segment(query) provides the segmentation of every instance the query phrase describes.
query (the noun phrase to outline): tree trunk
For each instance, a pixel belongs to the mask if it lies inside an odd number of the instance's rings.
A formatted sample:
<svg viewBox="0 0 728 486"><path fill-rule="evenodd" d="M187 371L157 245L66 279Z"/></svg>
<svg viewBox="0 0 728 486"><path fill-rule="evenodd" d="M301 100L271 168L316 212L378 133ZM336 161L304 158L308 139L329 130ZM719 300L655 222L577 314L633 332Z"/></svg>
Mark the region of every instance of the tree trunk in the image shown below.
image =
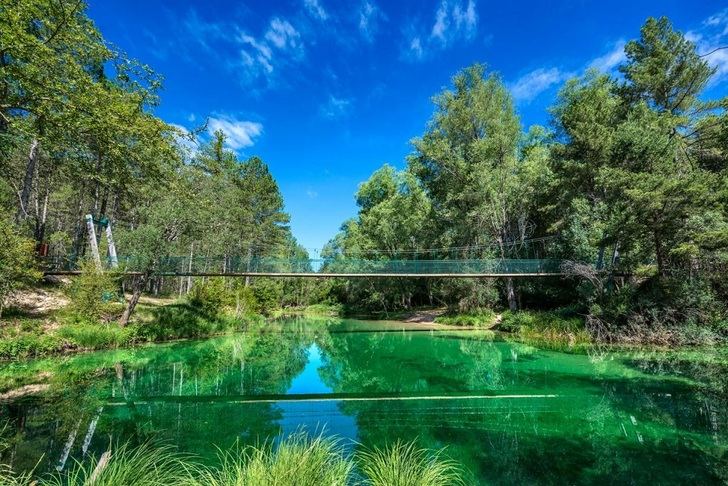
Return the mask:
<svg viewBox="0 0 728 486"><path fill-rule="evenodd" d="M518 307L513 280L511 277L506 277L506 295L510 311L514 311L518 309ZM504 245L505 236L499 236L497 240L499 246L501 257L504 260L506 256Z"/></svg>
<svg viewBox="0 0 728 486"><path fill-rule="evenodd" d="M119 321L120 327L125 327L128 323L133 312L139 300L141 295L142 289L146 281L146 275L142 275L134 279L132 290L132 295L130 300Z"/></svg>
<svg viewBox="0 0 728 486"><path fill-rule="evenodd" d="M36 166L39 152L39 141L34 138L31 143L26 170L19 200L20 206L18 209L17 218L18 221L22 221L26 219L28 215L27 211L33 184L34 175L36 170Z"/></svg>
<svg viewBox="0 0 728 486"><path fill-rule="evenodd" d="M189 293L192 287L192 276L191 276L193 264L194 250L194 242L192 242L190 246L190 256L188 264L188 270L187 268L188 274L187 279L186 294L190 294Z"/></svg>
<svg viewBox="0 0 728 486"><path fill-rule="evenodd" d="M654 230L653 233L658 271L659 276L665 276L665 260L664 251L661 238L659 235L657 230Z"/></svg>
<svg viewBox="0 0 728 486"><path fill-rule="evenodd" d="M506 291L509 308L512 312L518 309L518 305L515 293L515 291L512 277L506 277Z"/></svg>

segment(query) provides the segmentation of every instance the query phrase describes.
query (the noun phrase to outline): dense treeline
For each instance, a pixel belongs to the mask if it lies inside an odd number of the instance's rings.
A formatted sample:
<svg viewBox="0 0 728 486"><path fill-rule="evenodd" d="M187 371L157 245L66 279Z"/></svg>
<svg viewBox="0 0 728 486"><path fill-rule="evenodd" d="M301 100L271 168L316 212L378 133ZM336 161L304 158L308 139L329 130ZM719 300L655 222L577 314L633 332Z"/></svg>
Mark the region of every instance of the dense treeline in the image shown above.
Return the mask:
<svg viewBox="0 0 728 486"><path fill-rule="evenodd" d="M120 254L135 256L134 267L142 273L121 283L130 296L114 318L126 325L143 291L179 295L193 293L191 300L244 313L266 313L277 307L322 302L345 304L355 310L387 312L421 305L446 306L454 312L478 312L490 309L561 308L585 317L589 331L606 339L650 332L661 339L676 334L694 340L727 334L728 271L728 98L707 99L704 93L716 72L668 19L648 19L639 38L625 45L626 60L613 75L592 71L565 83L551 112L551 125L523 130L508 89L498 75L477 64L455 75L452 87L434 97L435 111L424 134L415 140L404 171L385 165L360 186L356 196L359 211L324 248L328 266L347 259L553 258L569 262L562 268L572 279L445 280L409 279L332 281L163 279L157 271L162 260L174 256L200 260L221 270L265 257L307 259L307 253L292 237L278 186L260 157L243 160L226 148L223 132L203 141L159 119L153 112L159 102L160 76L105 41L86 14L85 2L30 0L15 2L0 2L0 222L0 313L7 295L21 284L39 279L31 251L53 258L74 260L88 258L85 214L111 220ZM98 291L106 287L91 281L88 286Z"/></svg>
<svg viewBox="0 0 728 486"><path fill-rule="evenodd" d="M86 14L86 2L38 0L4 1L0 4L0 233L7 237L0 251L2 266L0 301L20 282L39 278L37 272L27 271L29 247L50 258L77 260L89 255L84 215L111 220L120 255L135 255L135 264L145 274L125 283L133 295L120 321L126 324L142 290L188 293L193 282L182 279L166 282L153 274L161 258L172 255L199 257L221 256L220 266L233 254L251 258L305 253L292 236L278 186L261 159L239 160L234 152L225 149L224 135L219 132L200 147L194 135L187 134L153 115L159 100L160 76L106 42ZM262 282L257 307L261 300L301 300L303 284L294 282ZM242 300L253 306L254 299L249 290Z"/></svg>
<svg viewBox="0 0 728 486"><path fill-rule="evenodd" d="M690 340L727 333L728 271L728 98L709 100L703 94L716 71L696 52L696 47L664 19L648 19L639 38L625 45L626 60L615 75L591 71L564 84L551 111L551 126L522 129L509 92L498 75L477 64L455 75L452 87L434 97L435 112L423 136L413 140L413 151L403 172L385 165L360 186L356 196L359 212L326 247L326 255L335 260L365 255L384 258L454 258L450 253L430 249L455 247L469 257L535 258L528 241L557 234L543 254L573 262L564 267L574 278L560 281L415 281L411 280L351 281L333 286L332 293L349 304L388 309L425 304L444 304L461 311L502 306L510 308L570 306L570 311L586 315L590 331L609 338L638 333L658 334L669 339L677 329Z"/></svg>

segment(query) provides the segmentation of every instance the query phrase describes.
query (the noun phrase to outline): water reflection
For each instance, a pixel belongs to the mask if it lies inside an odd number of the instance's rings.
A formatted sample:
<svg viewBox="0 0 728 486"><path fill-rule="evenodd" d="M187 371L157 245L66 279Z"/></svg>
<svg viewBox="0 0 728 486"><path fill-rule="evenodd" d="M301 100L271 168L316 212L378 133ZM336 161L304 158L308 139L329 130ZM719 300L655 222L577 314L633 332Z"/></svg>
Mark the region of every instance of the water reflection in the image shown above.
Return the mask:
<svg viewBox="0 0 728 486"><path fill-rule="evenodd" d="M239 439L249 443L304 428L338 435L369 445L417 438L424 446L448 448L447 453L465 465L477 482L497 483L680 482L720 483L728 480L726 465L727 434L726 363L724 351L696 354L631 352L602 354L596 357L547 351L527 345L500 341L488 334L468 332L401 332L391 324L381 331L371 331L372 325L348 321L298 321L230 337L30 363L12 373L27 373L56 370L48 398L2 404L2 415L13 425L11 447L2 458L19 469L32 468L42 456L41 468L65 467L71 458L104 451L110 440L142 441L151 437L167 441L213 462L217 446L225 448Z"/></svg>

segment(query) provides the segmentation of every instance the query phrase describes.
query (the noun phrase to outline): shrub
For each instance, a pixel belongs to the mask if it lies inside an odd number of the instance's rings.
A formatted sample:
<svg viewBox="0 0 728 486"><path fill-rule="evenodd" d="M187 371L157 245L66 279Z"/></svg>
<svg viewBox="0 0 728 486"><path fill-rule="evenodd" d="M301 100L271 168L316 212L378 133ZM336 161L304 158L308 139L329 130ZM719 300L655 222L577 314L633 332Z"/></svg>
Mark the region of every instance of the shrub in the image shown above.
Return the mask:
<svg viewBox="0 0 728 486"><path fill-rule="evenodd" d="M225 286L225 281L221 278L211 278L206 280L200 280L196 281L188 297L190 305L199 309L204 313L210 316L215 316L222 312L225 308L230 307L234 302L232 294Z"/></svg>
<svg viewBox="0 0 728 486"><path fill-rule="evenodd" d="M283 290L282 283L273 279L258 279L252 284L253 293L258 304L258 312L269 316L275 309L280 308L283 295Z"/></svg>
<svg viewBox="0 0 728 486"><path fill-rule="evenodd" d="M0 339L0 360L10 360L39 357L60 352L64 349L66 344L62 338L54 334L41 334L26 333L15 336L6 336Z"/></svg>
<svg viewBox="0 0 728 486"><path fill-rule="evenodd" d="M119 288L118 275L98 268L94 262L88 260L81 263L81 274L74 279L69 290L71 301L69 308L71 321L104 321L111 320L121 309L119 302Z"/></svg>
<svg viewBox="0 0 728 486"><path fill-rule="evenodd" d="M504 311L499 328L502 330L515 333L522 338L559 344L582 345L591 342L591 337L586 327L585 320L580 316L573 315L570 309L551 311Z"/></svg>
<svg viewBox="0 0 728 486"><path fill-rule="evenodd" d="M14 290L40 279L42 275L36 268L36 263L34 257L34 241L24 237L7 221L0 214L0 261L0 318L7 298Z"/></svg>

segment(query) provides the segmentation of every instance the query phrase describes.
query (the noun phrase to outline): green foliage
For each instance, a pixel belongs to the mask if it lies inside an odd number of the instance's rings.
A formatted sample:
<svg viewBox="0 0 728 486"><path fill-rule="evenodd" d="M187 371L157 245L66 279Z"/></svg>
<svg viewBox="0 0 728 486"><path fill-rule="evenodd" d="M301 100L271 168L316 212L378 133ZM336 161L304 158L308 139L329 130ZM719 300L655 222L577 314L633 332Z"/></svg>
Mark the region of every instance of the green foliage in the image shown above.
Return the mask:
<svg viewBox="0 0 728 486"><path fill-rule="evenodd" d="M33 333L21 333L16 335L9 335L5 334L0 341L0 360L12 360L34 358L54 354L61 352L66 348L64 340L55 334Z"/></svg>
<svg viewBox="0 0 728 486"><path fill-rule="evenodd" d="M71 303L68 309L71 322L92 324L111 320L120 312L119 297L119 287L118 276L111 272L100 269L94 262L87 260L81 263L81 274L73 278L69 291Z"/></svg>
<svg viewBox="0 0 728 486"><path fill-rule="evenodd" d="M109 324L87 323L78 323L62 326L58 331L58 336L82 349L91 350L115 348L131 345L135 337L136 329L129 327L121 327L114 323Z"/></svg>
<svg viewBox="0 0 728 486"><path fill-rule="evenodd" d="M283 298L283 289L282 282L275 279L260 279L255 281L252 287L253 295L257 304L257 311L265 315L270 315L276 309L281 307L281 302Z"/></svg>
<svg viewBox="0 0 728 486"><path fill-rule="evenodd" d="M190 305L197 308L208 316L215 316L222 313L225 309L233 304L231 292L225 287L225 281L221 278L212 278L205 280L200 280L196 281L188 297Z"/></svg>
<svg viewBox="0 0 728 486"><path fill-rule="evenodd" d="M111 449L108 463L95 474L99 461L94 459L86 462L77 462L65 476L54 475L46 479L41 479L40 484L44 486L80 486L92 484L96 486L145 485L182 485L191 483L196 466L189 461L189 457L179 454L171 446L153 446L147 443L136 447L132 447L126 444Z"/></svg>
<svg viewBox="0 0 728 486"><path fill-rule="evenodd" d="M380 449L376 448L358 453L357 457L362 471L366 479L364 484L375 486L444 486L464 484L459 466L454 461L442 458L442 452L432 453L425 449L418 448L414 442L408 443L398 441L391 445Z"/></svg>
<svg viewBox="0 0 728 486"><path fill-rule="evenodd" d="M4 308L6 300L12 292L24 286L35 282L41 278L41 273L37 270L34 255L34 245L33 241L22 236L13 225L0 215L0 261L0 319Z"/></svg>
<svg viewBox="0 0 728 486"><path fill-rule="evenodd" d="M228 314L223 314L216 310L214 313L210 314L200 307L187 303L179 303L161 307L154 310L152 322L135 325L137 338L146 341L161 341L185 338L197 338L230 332L243 329L247 323L257 321L257 316L253 314L238 317L234 317Z"/></svg>
<svg viewBox="0 0 728 486"><path fill-rule="evenodd" d="M220 451L219 465L215 467L204 467L198 464L195 458L178 452L172 446L155 446L148 443L135 447L124 444L110 449L105 457L77 462L66 474L57 473L34 479L31 474L17 475L7 466L0 467L0 484L12 486L65 486L98 485L102 486L137 485L234 486L242 485L269 486L347 486L353 484L377 486L439 486L463 484L461 468L453 461L442 457L442 451L434 452L418 448L412 443L398 442L382 449L377 448L360 452L353 459L346 456L342 447L336 439L319 436L312 438L303 433L295 433L281 440L276 446L266 443L260 446L234 447L227 451ZM365 475L361 481L354 479L356 466Z"/></svg>
<svg viewBox="0 0 728 486"><path fill-rule="evenodd" d="M483 309L478 311L461 314L448 314L436 317L434 322L449 325L473 327L490 327L495 324L496 318L495 312L489 309Z"/></svg>
<svg viewBox="0 0 728 486"><path fill-rule="evenodd" d="M592 342L591 336L586 327L584 318L573 314L572 309L563 309L559 311L508 311L504 312L498 328L508 332L514 333L521 339L549 344L560 344L570 346L583 346Z"/></svg>
<svg viewBox="0 0 728 486"><path fill-rule="evenodd" d="M339 304L315 304L305 307L303 314L307 316L316 316L335 317L339 317L343 315L343 305Z"/></svg>
<svg viewBox="0 0 728 486"><path fill-rule="evenodd" d="M209 486L264 485L297 486L314 486L319 485L346 486L351 482L353 465L344 455L339 445L333 440L320 437L310 439L303 434L299 433L290 436L284 440L275 448L270 444L254 447L237 448L221 454L221 464L218 468L206 470L194 484Z"/></svg>

